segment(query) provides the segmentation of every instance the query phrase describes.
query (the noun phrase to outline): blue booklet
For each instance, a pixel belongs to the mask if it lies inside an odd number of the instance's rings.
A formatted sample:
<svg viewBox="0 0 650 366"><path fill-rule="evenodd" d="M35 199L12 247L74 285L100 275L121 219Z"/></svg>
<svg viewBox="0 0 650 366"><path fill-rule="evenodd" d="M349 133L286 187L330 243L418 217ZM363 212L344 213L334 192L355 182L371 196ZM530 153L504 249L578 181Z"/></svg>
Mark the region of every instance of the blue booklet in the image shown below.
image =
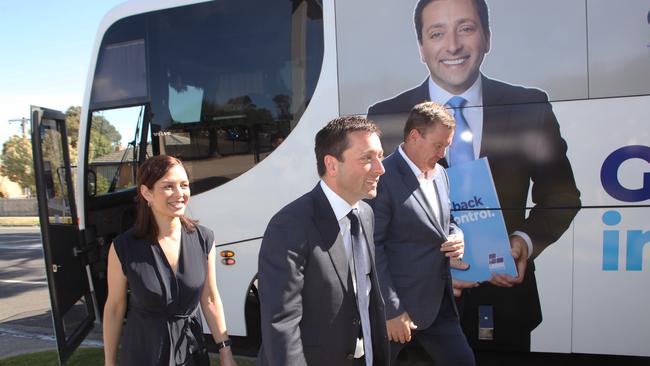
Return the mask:
<svg viewBox="0 0 650 366"><path fill-rule="evenodd" d="M487 158L482 158L473 161L453 166L447 170L450 182L450 199L452 203L452 215L464 234L465 249L463 261L470 264L469 270L450 269L453 279L478 282L490 279L492 272L517 276L517 271L511 253L508 235L495 188Z"/></svg>

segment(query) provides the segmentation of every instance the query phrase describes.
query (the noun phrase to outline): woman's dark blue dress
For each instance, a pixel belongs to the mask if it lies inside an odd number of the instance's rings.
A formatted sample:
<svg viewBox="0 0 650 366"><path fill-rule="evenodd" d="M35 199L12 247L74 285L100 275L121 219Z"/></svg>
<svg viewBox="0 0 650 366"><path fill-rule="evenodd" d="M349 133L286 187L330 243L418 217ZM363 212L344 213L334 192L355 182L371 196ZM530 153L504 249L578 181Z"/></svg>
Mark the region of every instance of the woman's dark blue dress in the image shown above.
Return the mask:
<svg viewBox="0 0 650 366"><path fill-rule="evenodd" d="M182 229L181 246L176 274L171 268L159 244L146 239L134 239L132 229L115 238L114 245L129 286L129 304L126 322L121 340L120 365L134 366L157 365L209 365L198 308L207 273L207 256L214 243L213 231L202 226L198 226L192 233Z"/></svg>

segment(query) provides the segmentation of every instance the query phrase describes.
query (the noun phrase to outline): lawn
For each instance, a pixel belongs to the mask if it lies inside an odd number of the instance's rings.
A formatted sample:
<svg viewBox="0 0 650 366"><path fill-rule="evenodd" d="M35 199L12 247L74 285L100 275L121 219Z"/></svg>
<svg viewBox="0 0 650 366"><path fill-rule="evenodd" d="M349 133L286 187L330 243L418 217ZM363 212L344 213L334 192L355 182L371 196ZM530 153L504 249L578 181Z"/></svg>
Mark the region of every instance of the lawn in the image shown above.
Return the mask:
<svg viewBox="0 0 650 366"><path fill-rule="evenodd" d="M39 226L39 221L38 217L0 217L0 226Z"/></svg>
<svg viewBox="0 0 650 366"><path fill-rule="evenodd" d="M57 352L53 351L47 351L17 356L0 360L0 366L30 366L34 365L45 366L58 366ZM69 366L91 366L95 365L99 366L103 366L103 349L99 348L79 348L66 363ZM238 366L254 366L255 360L248 358L240 358L236 357ZM211 365L219 365L216 355L211 354Z"/></svg>

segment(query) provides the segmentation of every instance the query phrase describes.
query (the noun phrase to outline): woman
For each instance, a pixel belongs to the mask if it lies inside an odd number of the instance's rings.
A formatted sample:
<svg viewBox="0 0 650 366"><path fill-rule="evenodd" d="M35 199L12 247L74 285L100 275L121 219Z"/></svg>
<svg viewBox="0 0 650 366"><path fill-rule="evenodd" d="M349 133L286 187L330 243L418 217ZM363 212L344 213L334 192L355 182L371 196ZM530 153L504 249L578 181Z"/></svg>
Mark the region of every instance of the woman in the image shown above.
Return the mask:
<svg viewBox="0 0 650 366"><path fill-rule="evenodd" d="M173 157L161 155L149 158L143 163L138 172L137 216L135 227L115 238L109 252L108 265L108 298L105 306L103 326L105 365L116 365L116 357L127 301L127 289L130 289L129 312L121 344L120 365L209 365L198 309L199 303L219 351L221 365L228 366L235 365L227 335L221 300L216 286L214 238L212 231L183 216L190 197L188 176L181 162Z"/></svg>

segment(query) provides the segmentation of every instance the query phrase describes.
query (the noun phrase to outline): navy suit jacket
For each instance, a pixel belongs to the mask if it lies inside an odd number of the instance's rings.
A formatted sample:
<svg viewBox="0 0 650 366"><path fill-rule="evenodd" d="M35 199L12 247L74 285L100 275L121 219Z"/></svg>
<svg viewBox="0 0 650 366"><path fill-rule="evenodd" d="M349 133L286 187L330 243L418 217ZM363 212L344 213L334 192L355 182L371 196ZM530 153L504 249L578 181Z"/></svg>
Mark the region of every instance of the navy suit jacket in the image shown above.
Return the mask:
<svg viewBox="0 0 650 366"><path fill-rule="evenodd" d="M377 269L379 275L381 288L386 306L386 318L391 319L406 311L419 329L427 329L436 318L445 291L453 298L449 265L449 260L440 250L440 245L445 242L450 234L461 232L452 220L450 215L449 186L447 175L443 167L437 164L433 181L439 198L441 217L436 217L429 202L420 188L420 184L406 161L399 152L397 150L383 161L386 172L379 180L377 197L369 202L375 212L375 237Z"/></svg>
<svg viewBox="0 0 650 366"><path fill-rule="evenodd" d="M483 126L480 156L488 159L508 232L519 230L529 235L533 245L532 260L536 257L549 245L556 241L567 230L578 211L581 203L570 163L566 156L567 146L560 134L559 126L546 94L540 90L511 85L482 76ZM477 305L492 304L501 334L509 332L529 332L541 322L541 311L534 273L534 265L531 259L528 265L523 284L510 288L501 288L485 285L467 292L463 324L471 342L476 334ZM379 125L383 132L382 139L386 151L403 139L402 130L408 113L415 104L430 100L427 78L422 84L395 97L371 106L367 116ZM529 190L531 190L533 205L526 216L526 204ZM435 101L442 104L447 101Z"/></svg>
<svg viewBox="0 0 650 366"><path fill-rule="evenodd" d="M334 212L321 187L317 185L314 189L283 208L272 218L265 232L259 255L259 294L260 298L262 343L257 361L257 365L302 366L352 365L356 342L360 332L360 320L348 259ZM371 258L371 286L369 311L373 346L374 365L388 365L388 345L383 302L375 269L373 233L374 222L372 210L365 202L359 202L359 214Z"/></svg>

